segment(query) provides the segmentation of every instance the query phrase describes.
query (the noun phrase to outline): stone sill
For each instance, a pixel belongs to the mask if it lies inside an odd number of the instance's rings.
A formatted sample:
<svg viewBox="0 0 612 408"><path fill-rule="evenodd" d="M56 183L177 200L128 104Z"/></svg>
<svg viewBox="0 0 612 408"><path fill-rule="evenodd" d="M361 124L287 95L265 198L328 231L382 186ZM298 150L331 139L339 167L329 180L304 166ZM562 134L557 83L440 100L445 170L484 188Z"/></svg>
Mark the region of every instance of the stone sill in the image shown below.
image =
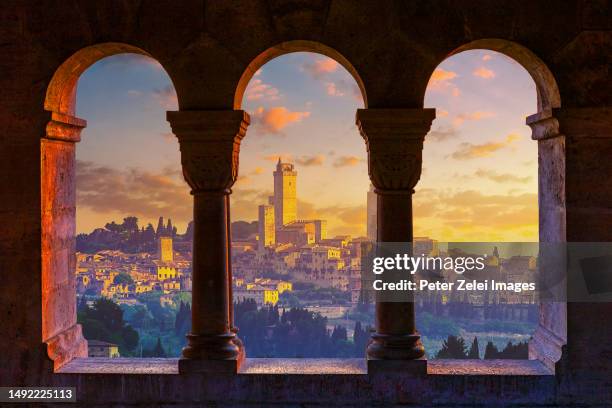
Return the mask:
<svg viewBox="0 0 612 408"><path fill-rule="evenodd" d="M344 359L300 359L262 358L247 358L237 375L367 375L367 360L358 358ZM494 376L550 376L554 374L542 363L536 360L429 360L427 364L427 374L434 376L446 375L453 376L467 375ZM77 358L68 363L58 370L57 374L124 374L147 375L178 375L178 358Z"/></svg>

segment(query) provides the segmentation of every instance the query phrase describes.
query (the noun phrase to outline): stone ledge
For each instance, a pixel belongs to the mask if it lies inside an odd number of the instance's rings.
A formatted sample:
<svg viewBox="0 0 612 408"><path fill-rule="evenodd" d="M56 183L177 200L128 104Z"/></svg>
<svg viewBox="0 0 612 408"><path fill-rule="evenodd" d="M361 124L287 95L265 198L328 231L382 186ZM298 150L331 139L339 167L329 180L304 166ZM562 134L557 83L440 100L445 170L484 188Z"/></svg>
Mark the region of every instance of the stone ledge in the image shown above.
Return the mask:
<svg viewBox="0 0 612 408"><path fill-rule="evenodd" d="M428 360L427 375L474 375L497 376L553 376L554 374L541 362L537 360L506 360L502 359L490 360Z"/></svg>
<svg viewBox="0 0 612 408"><path fill-rule="evenodd" d="M345 359L335 358L318 358L314 359L292 358L283 359L279 358L247 358L238 374L276 374L280 375L289 374L305 374L309 375L326 374L367 375L366 359L352 358Z"/></svg>
<svg viewBox="0 0 612 408"><path fill-rule="evenodd" d="M305 359L293 358L289 359L273 358L247 358L241 368L238 375L330 375L367 375L367 360L358 358L340 359ZM428 360L427 365L427 375L441 375L524 376L550 376L554 375L545 365L536 360ZM58 374L174 374L179 375L177 358L76 358L58 370Z"/></svg>
<svg viewBox="0 0 612 408"><path fill-rule="evenodd" d="M76 358L55 372L61 374L179 374L178 367L178 358Z"/></svg>

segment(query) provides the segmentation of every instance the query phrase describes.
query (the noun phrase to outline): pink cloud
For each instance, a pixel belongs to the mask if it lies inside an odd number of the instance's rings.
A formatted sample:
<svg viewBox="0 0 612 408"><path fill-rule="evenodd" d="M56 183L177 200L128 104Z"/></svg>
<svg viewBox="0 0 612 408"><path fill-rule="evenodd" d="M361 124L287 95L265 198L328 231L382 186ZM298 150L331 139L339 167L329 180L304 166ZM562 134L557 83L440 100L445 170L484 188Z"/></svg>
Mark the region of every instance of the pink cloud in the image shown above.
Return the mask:
<svg viewBox="0 0 612 408"><path fill-rule="evenodd" d="M492 59L492 56L488 54L485 54L482 58L483 61L488 61Z"/></svg>
<svg viewBox="0 0 612 408"><path fill-rule="evenodd" d="M246 90L245 94L247 100L261 100L274 101L280 99L280 93L278 89L274 87L269 84L265 83L260 79L257 78L252 80Z"/></svg>
<svg viewBox="0 0 612 408"><path fill-rule="evenodd" d="M482 144L462 143L459 147L459 149L452 154L451 157L458 160L468 160L477 158L490 157L496 152L500 150L512 147L515 142L520 139L520 136L516 134L508 134L503 140L495 142L490 142Z"/></svg>
<svg viewBox="0 0 612 408"><path fill-rule="evenodd" d="M326 89L327 95L332 96L344 96L344 92L343 92L338 88L334 82L330 82L326 83Z"/></svg>
<svg viewBox="0 0 612 408"><path fill-rule="evenodd" d="M178 99L175 91L172 86L169 85L162 89L158 89L153 92L153 96L158 103L164 108L169 110L173 110L178 109Z"/></svg>
<svg viewBox="0 0 612 408"><path fill-rule="evenodd" d="M363 159L355 156L343 156L339 157L334 161L333 166L337 168L344 167L352 167L357 165L363 161L365 161Z"/></svg>
<svg viewBox="0 0 612 408"><path fill-rule="evenodd" d="M457 126L461 124L466 121L476 121L488 118L494 117L496 113L487 111L476 111L469 113L463 113L456 116L453 121L453 124Z"/></svg>
<svg viewBox="0 0 612 408"><path fill-rule="evenodd" d="M454 72L452 71L447 71L443 69L439 68L435 69L430 79L430 84L434 83L439 82L447 81L455 78L458 75Z"/></svg>
<svg viewBox="0 0 612 408"><path fill-rule="evenodd" d="M428 89L439 92L449 92L456 97L460 95L460 91L458 87L451 81L458 76L455 72L445 70L441 68L435 69L430 78L427 88Z"/></svg>
<svg viewBox="0 0 612 408"><path fill-rule="evenodd" d="M279 159L280 157L281 161L288 162L292 162L293 160L293 155L289 153L278 153L274 154L263 156L263 160L276 163Z"/></svg>
<svg viewBox="0 0 612 408"><path fill-rule="evenodd" d="M484 67L480 67L473 71L473 75L479 77L486 79L491 79L495 77L496 76L495 72L491 70Z"/></svg>
<svg viewBox="0 0 612 408"><path fill-rule="evenodd" d="M330 58L326 57L318 57L315 61L311 63L307 63L303 64L302 69L310 74L314 79L320 79L326 75L330 73L335 72L338 68L339 64L334 60Z"/></svg>
<svg viewBox="0 0 612 408"><path fill-rule="evenodd" d="M295 159L296 164L307 167L312 166L319 166L323 164L325 159L323 155L304 155Z"/></svg>
<svg viewBox="0 0 612 408"><path fill-rule="evenodd" d="M260 127L265 133L278 134L287 126L293 123L299 122L310 116L310 112L304 111L305 112L295 111L293 112L282 106L278 106L267 109L263 107L259 107L253 114L254 123Z"/></svg>

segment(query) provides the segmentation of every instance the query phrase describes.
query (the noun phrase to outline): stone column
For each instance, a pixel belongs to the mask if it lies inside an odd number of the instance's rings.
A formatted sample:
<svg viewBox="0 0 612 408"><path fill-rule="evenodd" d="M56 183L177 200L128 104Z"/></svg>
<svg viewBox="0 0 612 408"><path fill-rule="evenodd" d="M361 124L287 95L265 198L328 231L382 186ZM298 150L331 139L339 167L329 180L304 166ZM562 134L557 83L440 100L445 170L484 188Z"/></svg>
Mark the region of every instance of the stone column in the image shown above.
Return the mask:
<svg viewBox="0 0 612 408"><path fill-rule="evenodd" d="M55 371L75 357L87 357L87 343L82 334L81 326L77 324L75 275L76 265L75 245L76 185L76 168L75 153L76 143L80 141L80 134L87 121L71 116L53 112L47 125L45 134L41 141L41 229L42 283L42 337L47 346L47 355L52 360Z"/></svg>
<svg viewBox="0 0 612 408"><path fill-rule="evenodd" d="M176 111L167 113L167 118L180 144L182 169L185 179L192 189L194 200L194 226L192 276L192 331L187 336L188 344L183 350L179 366L179 372L236 372L244 356L231 321L232 314L230 254L229 203L230 189L237 178L240 143L245 134L250 120L248 115L243 110L227 111Z"/></svg>
<svg viewBox="0 0 612 408"><path fill-rule="evenodd" d="M539 220L539 242L544 243L566 242L566 208L565 185L566 170L565 149L566 137L560 133L558 120L549 111L535 114L528 117L526 123L532 128L532 139L538 142L538 198ZM563 347L567 340L566 303L561 301L541 301L540 306L538 327L529 343L529 358L539 360L554 372L556 363L561 359ZM544 273L551 276L555 274L559 265L540 259L540 267ZM553 268L547 272L547 268Z"/></svg>
<svg viewBox="0 0 612 408"><path fill-rule="evenodd" d="M413 242L412 206L413 190L420 177L422 164L422 151L424 138L428 131L435 116L435 109L358 109L356 121L362 136L365 140L368 153L368 171L377 196L377 242ZM415 325L414 302L376 302L376 329L367 348L367 357L371 360L409 360L421 358L425 352Z"/></svg>
<svg viewBox="0 0 612 408"><path fill-rule="evenodd" d="M566 241L570 243L583 242L612 242L612 145L612 106L584 107L566 107L552 110L552 115L558 123L558 133L564 136L563 155L564 173L563 182L565 233ZM547 316L551 321L562 320L566 335L563 339L566 343L562 348L561 359L556 365L557 373L571 372L573 376L596 387L606 387L606 375L610 373L609 362L612 352L612 342L604 340L612 338L612 325L605 323L612 313L612 303L599 301L595 302L578 301L572 297L574 276L569 276L567 293L572 301L560 304L567 317L561 314ZM571 381L566 374L562 379L563 392L571 392Z"/></svg>

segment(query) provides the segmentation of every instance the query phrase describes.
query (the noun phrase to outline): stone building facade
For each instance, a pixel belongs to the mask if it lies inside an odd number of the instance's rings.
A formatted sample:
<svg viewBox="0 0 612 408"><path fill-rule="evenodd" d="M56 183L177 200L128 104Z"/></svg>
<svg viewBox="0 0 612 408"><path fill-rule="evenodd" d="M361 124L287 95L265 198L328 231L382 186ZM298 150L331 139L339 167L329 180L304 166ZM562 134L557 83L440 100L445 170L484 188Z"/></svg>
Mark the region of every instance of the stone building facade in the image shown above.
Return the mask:
<svg viewBox="0 0 612 408"><path fill-rule="evenodd" d="M0 385L76 385L79 404L105 406L151 406L151 402L176 406L272 404L402 404L447 406L460 401L467 405L600 405L612 402L611 368L612 342L611 305L607 303L545 303L540 306L540 324L530 344L529 362L425 362L411 303L378 303L376 329L367 350L368 360L291 362L249 360L233 324L229 256L229 194L238 174L240 142L248 134L249 116L240 108L245 88L257 70L271 58L294 51L311 51L329 56L344 66L357 81L366 106L355 115L368 152L369 175L377 196L377 239L384 241L412 241L412 194L421 174L423 142L435 117L435 109L423 109L424 92L434 68L449 56L471 48L500 51L522 65L535 80L538 96L537 109L527 120L539 149L539 220L540 242L612 241L612 60L612 4L606 0L528 1L440 0L416 1L368 0L132 1L128 0L40 2L25 0L0 4L1 75L0 198L0 267L7 278L0 294L0 316L2 320ZM166 115L180 144L183 172L193 194L194 213L193 326L182 359L119 364L87 361L87 346L75 317L75 146L88 119L75 117L75 94L78 77L96 61L121 52L149 55L164 67L177 90L179 110Z"/></svg>

